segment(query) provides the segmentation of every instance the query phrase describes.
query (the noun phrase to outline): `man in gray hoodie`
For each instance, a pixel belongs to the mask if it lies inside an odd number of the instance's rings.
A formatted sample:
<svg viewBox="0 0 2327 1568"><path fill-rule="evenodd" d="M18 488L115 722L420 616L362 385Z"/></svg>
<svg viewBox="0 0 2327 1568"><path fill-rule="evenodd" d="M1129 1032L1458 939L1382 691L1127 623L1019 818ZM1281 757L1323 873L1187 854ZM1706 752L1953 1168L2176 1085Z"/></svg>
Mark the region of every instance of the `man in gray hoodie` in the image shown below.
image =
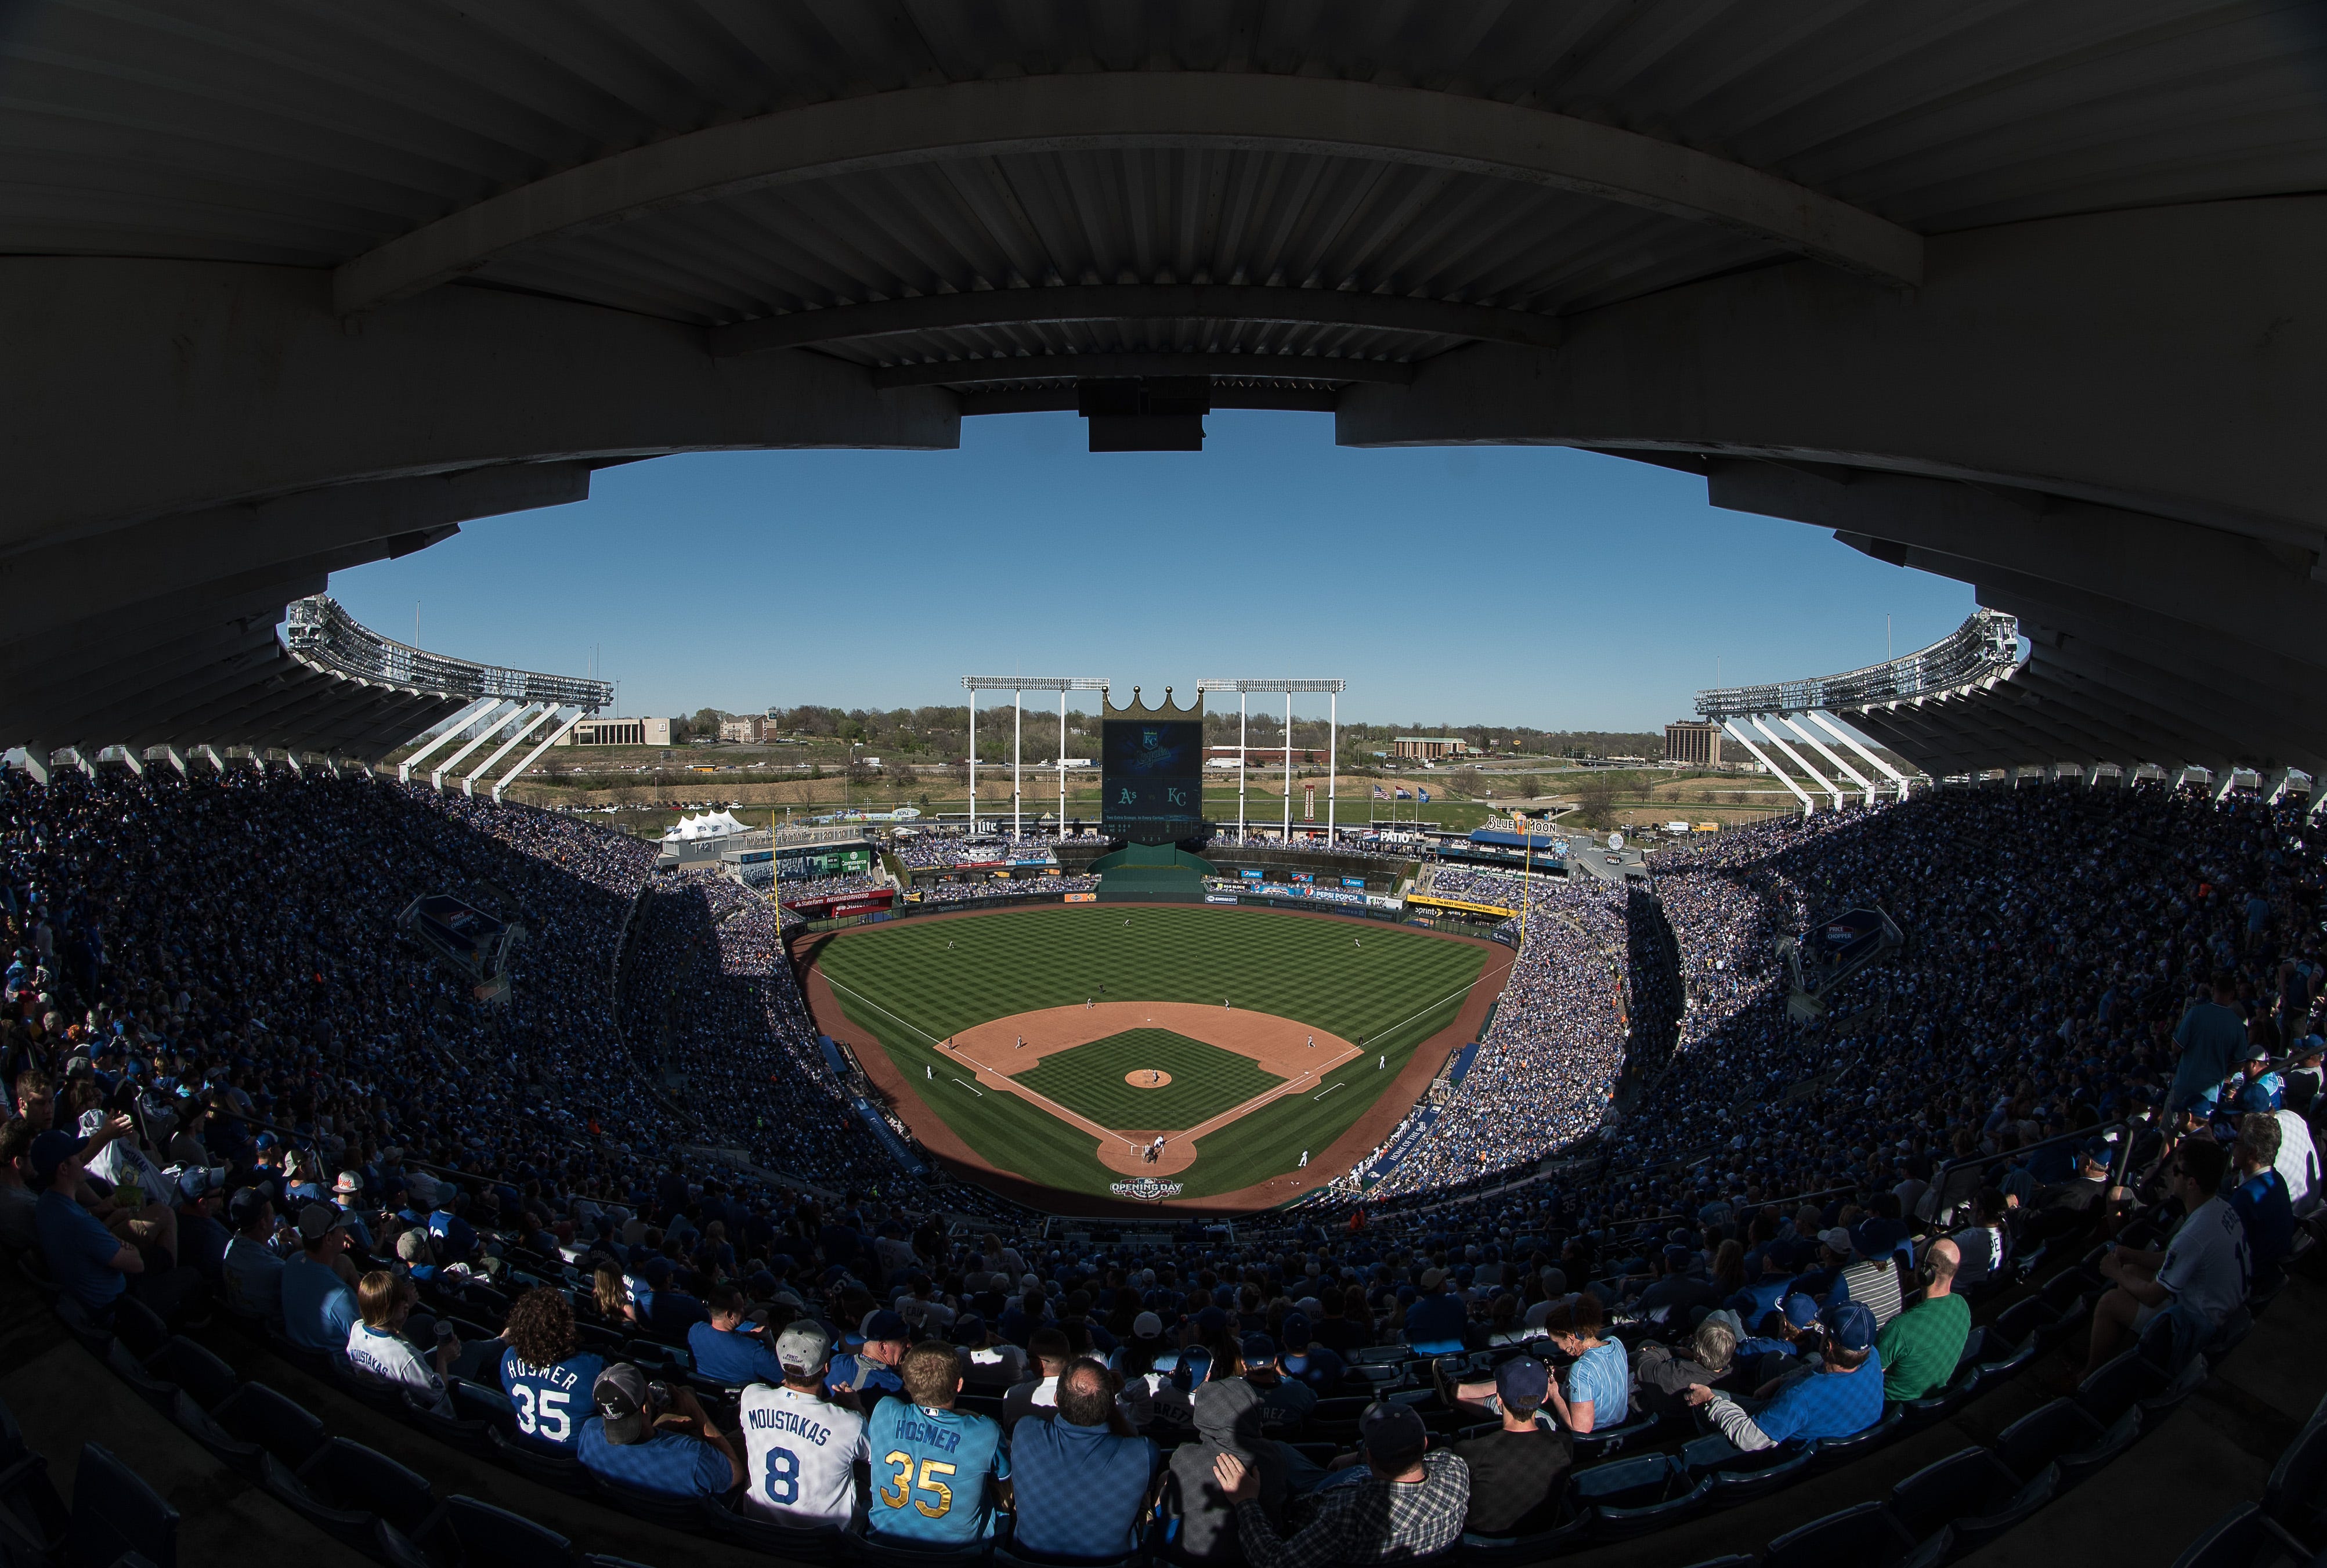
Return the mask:
<svg viewBox="0 0 2327 1568"><path fill-rule="evenodd" d="M1222 1453L1233 1455L1248 1469L1257 1468L1260 1482L1259 1504L1273 1524L1280 1524L1286 1493L1286 1469L1279 1444L1262 1436L1262 1405L1259 1392L1240 1377L1205 1383L1195 1390L1192 1404L1198 1442L1182 1444L1172 1451L1164 1495L1168 1512L1180 1521L1173 1557L1188 1562L1231 1568L1245 1562L1236 1526L1235 1506L1215 1479L1214 1461Z"/></svg>

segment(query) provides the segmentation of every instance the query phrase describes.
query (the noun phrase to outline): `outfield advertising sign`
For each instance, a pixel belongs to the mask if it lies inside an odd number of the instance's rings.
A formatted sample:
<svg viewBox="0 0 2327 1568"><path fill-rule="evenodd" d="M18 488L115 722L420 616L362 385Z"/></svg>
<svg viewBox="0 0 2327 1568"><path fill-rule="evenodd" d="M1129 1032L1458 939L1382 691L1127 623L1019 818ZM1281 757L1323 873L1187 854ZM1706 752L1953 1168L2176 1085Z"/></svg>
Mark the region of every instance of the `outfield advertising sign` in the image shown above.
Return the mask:
<svg viewBox="0 0 2327 1568"><path fill-rule="evenodd" d="M1238 868L1238 874L1240 878L1256 881L1263 880L1264 873L1258 868Z"/></svg>
<svg viewBox="0 0 2327 1568"><path fill-rule="evenodd" d="M1341 885L1345 888L1359 890L1362 890L1366 884L1364 877L1345 877L1341 878Z"/></svg>
<svg viewBox="0 0 2327 1568"><path fill-rule="evenodd" d="M1098 893L1089 891L1071 892L1063 895L1063 901L1067 903L1089 903L1097 901Z"/></svg>
<svg viewBox="0 0 2327 1568"><path fill-rule="evenodd" d="M1233 894L1206 894L1204 901L1207 904L1228 905L1236 905L1238 901L1238 896Z"/></svg>
<svg viewBox="0 0 2327 1568"><path fill-rule="evenodd" d="M1152 1177L1142 1176L1134 1181L1112 1183L1109 1190L1116 1196L1144 1201L1157 1201L1179 1196L1183 1189L1183 1183L1163 1181Z"/></svg>

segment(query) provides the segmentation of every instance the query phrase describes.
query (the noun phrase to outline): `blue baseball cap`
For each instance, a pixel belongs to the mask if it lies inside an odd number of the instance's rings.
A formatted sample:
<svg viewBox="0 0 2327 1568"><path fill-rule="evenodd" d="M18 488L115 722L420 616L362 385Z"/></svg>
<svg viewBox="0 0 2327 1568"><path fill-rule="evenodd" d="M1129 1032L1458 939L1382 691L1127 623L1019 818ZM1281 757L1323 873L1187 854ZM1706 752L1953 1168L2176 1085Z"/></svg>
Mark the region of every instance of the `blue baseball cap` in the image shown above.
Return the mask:
<svg viewBox="0 0 2327 1568"><path fill-rule="evenodd" d="M1256 1331L1242 1336L1240 1346L1242 1358L1247 1364L1255 1366L1275 1362L1276 1352L1276 1343L1267 1333Z"/></svg>
<svg viewBox="0 0 2327 1568"><path fill-rule="evenodd" d="M1498 1393L1507 1407L1521 1405L1532 1408L1540 1406L1547 1396L1550 1373L1547 1364L1531 1356L1519 1356L1505 1361L1495 1370L1495 1381Z"/></svg>
<svg viewBox="0 0 2327 1568"><path fill-rule="evenodd" d="M1854 1353L1868 1350L1874 1342L1876 1330L1873 1314L1865 1304L1854 1301L1845 1301L1829 1305L1819 1315L1828 1336L1839 1349Z"/></svg>
<svg viewBox="0 0 2327 1568"><path fill-rule="evenodd" d="M1280 1326L1280 1331L1285 1349L1290 1353L1296 1353L1305 1349L1312 1341L1312 1326L1306 1315L1299 1311L1293 1311L1286 1314Z"/></svg>
<svg viewBox="0 0 2327 1568"><path fill-rule="evenodd" d="M1797 1330L1806 1329L1819 1320L1819 1307L1816 1300L1809 1295L1799 1293L1788 1296L1781 1305L1789 1327Z"/></svg>

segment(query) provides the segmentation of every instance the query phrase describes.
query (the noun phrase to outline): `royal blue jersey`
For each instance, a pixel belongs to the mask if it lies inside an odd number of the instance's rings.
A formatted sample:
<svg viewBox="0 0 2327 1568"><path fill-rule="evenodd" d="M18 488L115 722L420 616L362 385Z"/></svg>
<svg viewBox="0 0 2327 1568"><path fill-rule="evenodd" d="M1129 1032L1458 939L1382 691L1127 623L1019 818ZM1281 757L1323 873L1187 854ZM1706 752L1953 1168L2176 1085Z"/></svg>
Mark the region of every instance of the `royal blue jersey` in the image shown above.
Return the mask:
<svg viewBox="0 0 2327 1568"><path fill-rule="evenodd" d="M957 1410L933 1411L897 1399L883 1400L871 1417L865 1435L871 1482L867 1523L871 1532L934 1544L962 1545L992 1535L994 1502L986 1478L1006 1479L1010 1472L1000 1423L987 1417Z"/></svg>
<svg viewBox="0 0 2327 1568"><path fill-rule="evenodd" d="M718 1329L705 1321L689 1328L687 1341L696 1374L735 1387L760 1381L777 1386L783 1382L783 1371L765 1340L760 1334Z"/></svg>
<svg viewBox="0 0 2327 1568"><path fill-rule="evenodd" d="M720 1497L734 1485L734 1473L727 1456L705 1440L680 1432L661 1431L635 1444L619 1445L606 1441L603 1420L593 1416L583 1423L575 1455L587 1470L611 1481L666 1498Z"/></svg>
<svg viewBox="0 0 2327 1568"><path fill-rule="evenodd" d="M524 1437L571 1451L578 1442L580 1425L593 1414L593 1386L606 1363L603 1357L593 1352L580 1352L549 1367L537 1367L523 1361L514 1349L504 1350L500 1367L501 1384L511 1401L517 1430Z"/></svg>

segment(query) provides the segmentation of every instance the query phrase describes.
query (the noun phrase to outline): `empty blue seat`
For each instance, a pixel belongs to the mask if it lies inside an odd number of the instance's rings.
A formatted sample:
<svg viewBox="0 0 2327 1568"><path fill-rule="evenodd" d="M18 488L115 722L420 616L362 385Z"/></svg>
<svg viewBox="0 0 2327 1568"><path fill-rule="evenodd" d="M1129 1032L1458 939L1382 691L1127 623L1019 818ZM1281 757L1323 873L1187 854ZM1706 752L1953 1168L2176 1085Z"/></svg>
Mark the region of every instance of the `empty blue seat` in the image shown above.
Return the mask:
<svg viewBox="0 0 2327 1568"><path fill-rule="evenodd" d="M2137 1405L2130 1407L2105 1429L2100 1437L2086 1448L2062 1456L2055 1461L2061 1470L2063 1490L2082 1481L2131 1447L2143 1430L2143 1412Z"/></svg>
<svg viewBox="0 0 2327 1568"><path fill-rule="evenodd" d="M219 1426L239 1442L254 1443L285 1465L294 1469L324 1442L328 1434L322 1421L295 1402L262 1383L244 1383L210 1413Z"/></svg>
<svg viewBox="0 0 2327 1568"><path fill-rule="evenodd" d="M176 1541L180 1515L129 1468L96 1442L84 1443L77 1466L66 1556L69 1568L108 1568L126 1554L135 1553L157 1568L176 1568Z"/></svg>
<svg viewBox="0 0 2327 1568"><path fill-rule="evenodd" d="M575 1496L588 1496L588 1472L569 1451L550 1449L488 1427L488 1440L499 1461L537 1483Z"/></svg>
<svg viewBox="0 0 2327 1568"><path fill-rule="evenodd" d="M1668 1527L1708 1511L1713 1506L1712 1478L1708 1478L1688 1491L1655 1502L1633 1506L1603 1505L1594 1509L1593 1543L1623 1541Z"/></svg>
<svg viewBox="0 0 2327 1568"><path fill-rule="evenodd" d="M1998 1458L2023 1480L2032 1479L2061 1457L2091 1446L2106 1431L2072 1399L2062 1396L2016 1421L2000 1434L1994 1448Z"/></svg>
<svg viewBox="0 0 2327 1568"><path fill-rule="evenodd" d="M841 1530L834 1525L795 1525L745 1514L719 1499L702 1498L698 1507L711 1534L781 1560L808 1564L823 1564L836 1560L841 1549Z"/></svg>
<svg viewBox="0 0 2327 1568"><path fill-rule="evenodd" d="M1801 1526L1771 1541L1763 1558L1763 1568L1892 1568L1916 1544L1883 1502L1869 1501L1846 1508Z"/></svg>
<svg viewBox="0 0 2327 1568"><path fill-rule="evenodd" d="M135 1357L125 1341L117 1339L107 1347L107 1360L108 1368L158 1413L168 1414L172 1409L178 1391L174 1384L153 1375Z"/></svg>
<svg viewBox="0 0 2327 1568"><path fill-rule="evenodd" d="M1569 1493L1573 1507L1579 1514L1590 1507L1636 1507L1661 1502L1668 1496L1678 1470L1671 1458L1661 1453L1609 1461L1572 1472Z"/></svg>
<svg viewBox="0 0 2327 1568"><path fill-rule="evenodd" d="M2305 1542L2327 1545L2327 1419L2317 1414L2282 1453L2274 1467L2263 1497L2263 1508L2267 1517Z"/></svg>
<svg viewBox="0 0 2327 1568"><path fill-rule="evenodd" d="M2009 1502L2021 1485L2019 1478L1985 1448L1968 1447L1923 1468L1893 1485L1890 1505L1893 1515L1913 1537L1920 1539L1960 1518L1991 1513Z"/></svg>
<svg viewBox="0 0 2327 1568"><path fill-rule="evenodd" d="M574 1561L574 1549L568 1538L521 1515L458 1494L447 1499L444 1512L426 1537L416 1543L439 1560L458 1562L465 1568L558 1568ZM449 1535L452 1550L443 1549Z"/></svg>
<svg viewBox="0 0 2327 1568"><path fill-rule="evenodd" d="M204 1411L212 1410L232 1394L239 1381L230 1367L207 1349L182 1336L173 1336L145 1361L145 1370L185 1391Z"/></svg>
<svg viewBox="0 0 2327 1568"><path fill-rule="evenodd" d="M2122 1353L2090 1374L2079 1386L2075 1395L2079 1405L2099 1423L2113 1423L2142 1398L2158 1392L2164 1385L2165 1377L2142 1356L2138 1346Z"/></svg>
<svg viewBox="0 0 2327 1568"><path fill-rule="evenodd" d="M116 1338L126 1343L134 1356L142 1363L159 1350L173 1335L165 1321L133 1295L124 1293L115 1301L112 1316L112 1330Z"/></svg>
<svg viewBox="0 0 2327 1568"><path fill-rule="evenodd" d="M1781 1447L1743 1457L1747 1461L1758 1461L1765 1455L1776 1456L1765 1463L1721 1468L1706 1477L1703 1485L1706 1508L1728 1507L1762 1498L1792 1485L1810 1475L1814 1454L1810 1445L1790 1451Z"/></svg>
<svg viewBox="0 0 2327 1568"><path fill-rule="evenodd" d="M2173 1563L2173 1568L2248 1568L2266 1534L2263 1512L2257 1503L2240 1503L2201 1534Z"/></svg>
<svg viewBox="0 0 2327 1568"><path fill-rule="evenodd" d="M333 1438L318 1450L297 1471L298 1479L310 1493L338 1507L365 1510L390 1523L408 1536L418 1537L431 1526L439 1507L427 1480L383 1454L342 1438Z"/></svg>

